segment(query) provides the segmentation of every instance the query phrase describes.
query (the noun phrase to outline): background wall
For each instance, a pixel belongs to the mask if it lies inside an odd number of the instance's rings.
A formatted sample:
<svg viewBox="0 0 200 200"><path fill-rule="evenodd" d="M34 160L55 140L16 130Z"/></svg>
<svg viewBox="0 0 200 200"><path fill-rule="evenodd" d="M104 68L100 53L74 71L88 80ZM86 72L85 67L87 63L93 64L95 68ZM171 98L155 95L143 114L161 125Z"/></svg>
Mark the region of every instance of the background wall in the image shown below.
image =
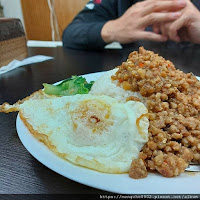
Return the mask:
<svg viewBox="0 0 200 200"><path fill-rule="evenodd" d="M22 22L24 24L23 16L22 11L20 0L0 0L1 3L3 7L4 16L10 18L19 18Z"/></svg>
<svg viewBox="0 0 200 200"><path fill-rule="evenodd" d="M27 38L30 40L55 41L59 41L61 40L63 31L66 27L72 20L75 16L85 5L88 0L21 0L21 5L23 13L24 18L24 22L26 30Z"/></svg>
<svg viewBox="0 0 200 200"><path fill-rule="evenodd" d="M85 5L89 0L0 0L1 4L3 7L4 16L8 18L19 18L23 24L26 34L28 40L51 41L61 41L63 31L65 28L72 20L75 16ZM53 20L51 19L53 15ZM51 11L54 10L54 12Z"/></svg>

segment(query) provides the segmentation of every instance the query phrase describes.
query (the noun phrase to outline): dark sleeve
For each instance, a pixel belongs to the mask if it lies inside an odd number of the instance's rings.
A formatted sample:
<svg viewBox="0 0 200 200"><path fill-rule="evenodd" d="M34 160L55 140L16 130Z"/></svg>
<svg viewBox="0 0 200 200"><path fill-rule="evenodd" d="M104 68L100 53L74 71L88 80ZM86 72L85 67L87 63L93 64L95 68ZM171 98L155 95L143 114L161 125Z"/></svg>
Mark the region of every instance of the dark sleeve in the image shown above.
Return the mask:
<svg viewBox="0 0 200 200"><path fill-rule="evenodd" d="M66 47L76 49L103 49L106 44L103 40L101 36L101 30L105 23L110 20L118 18L117 17L117 0L101 0L103 1L99 4L94 4L93 1L89 1L86 5L85 7L74 19L67 27L64 31L63 34L62 41L63 39L63 46Z"/></svg>

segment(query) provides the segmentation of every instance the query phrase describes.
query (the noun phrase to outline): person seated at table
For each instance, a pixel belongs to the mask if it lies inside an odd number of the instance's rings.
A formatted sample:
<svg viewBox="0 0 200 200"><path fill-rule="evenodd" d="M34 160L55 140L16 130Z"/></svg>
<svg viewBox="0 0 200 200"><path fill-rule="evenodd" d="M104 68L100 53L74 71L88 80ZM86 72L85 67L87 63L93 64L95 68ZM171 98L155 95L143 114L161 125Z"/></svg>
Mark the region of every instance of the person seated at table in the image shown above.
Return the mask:
<svg viewBox="0 0 200 200"><path fill-rule="evenodd" d="M116 41L120 43L124 46L127 44L142 40L148 40L160 42L164 42L169 39L176 42L185 41L190 41L196 43L200 43L200 11L199 13L200 5L200 1L198 0L191 2L191 0L146 0L142 1L132 0L92 0L87 3L85 7L74 19L63 32L63 43L64 47L79 49L103 49L108 44Z"/></svg>

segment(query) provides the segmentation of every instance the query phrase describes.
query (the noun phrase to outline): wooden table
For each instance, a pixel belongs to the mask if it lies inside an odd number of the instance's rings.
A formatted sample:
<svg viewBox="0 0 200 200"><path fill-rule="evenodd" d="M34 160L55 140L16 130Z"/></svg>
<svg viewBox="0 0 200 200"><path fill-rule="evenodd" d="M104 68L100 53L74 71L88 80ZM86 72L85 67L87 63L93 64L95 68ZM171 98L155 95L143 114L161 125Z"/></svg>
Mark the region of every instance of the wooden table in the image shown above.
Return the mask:
<svg viewBox="0 0 200 200"><path fill-rule="evenodd" d="M138 50L138 45L135 45L130 48L119 50L89 51L81 51L66 49L61 48L63 47L53 48L29 48L29 56L38 55L38 54L52 56L56 59L40 63L22 67L1 75L0 76L0 104L6 102L13 103L29 95L42 87L42 82L53 83L64 79L76 74L78 75L102 71L108 70L121 64L121 62L126 60L129 53L133 50ZM17 113L12 113L8 114L0 113L0 193L3 194L83 194L101 194L103 191L80 184L66 178L52 171L39 162L29 154L20 141L17 134L15 124ZM176 67L186 72L193 72L195 75L200 76L200 47L197 45L192 45L188 47L182 46L175 48L166 47L166 45L163 45L147 42L145 48L155 51L164 57L174 62Z"/></svg>

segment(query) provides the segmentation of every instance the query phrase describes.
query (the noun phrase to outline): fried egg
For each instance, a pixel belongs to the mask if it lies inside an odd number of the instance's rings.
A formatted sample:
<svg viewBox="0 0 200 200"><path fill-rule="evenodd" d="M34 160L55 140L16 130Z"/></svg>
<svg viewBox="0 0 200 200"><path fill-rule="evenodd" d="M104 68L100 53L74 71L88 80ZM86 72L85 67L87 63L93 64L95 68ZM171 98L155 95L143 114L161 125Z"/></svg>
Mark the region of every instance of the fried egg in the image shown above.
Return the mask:
<svg viewBox="0 0 200 200"><path fill-rule="evenodd" d="M20 117L29 130L38 140L42 142L50 149L58 155L67 160L75 164L102 172L109 173L121 173L128 172L130 168L132 160L137 159L141 149L148 139L148 128L149 124L147 116L147 109L141 102L133 101L129 101L125 103L121 103L112 97L102 95L98 96L88 94L82 95L67 96L49 99L40 99L38 100L32 99L24 101L23 103L13 107L5 104L3 109L8 112L17 110L20 111Z"/></svg>

